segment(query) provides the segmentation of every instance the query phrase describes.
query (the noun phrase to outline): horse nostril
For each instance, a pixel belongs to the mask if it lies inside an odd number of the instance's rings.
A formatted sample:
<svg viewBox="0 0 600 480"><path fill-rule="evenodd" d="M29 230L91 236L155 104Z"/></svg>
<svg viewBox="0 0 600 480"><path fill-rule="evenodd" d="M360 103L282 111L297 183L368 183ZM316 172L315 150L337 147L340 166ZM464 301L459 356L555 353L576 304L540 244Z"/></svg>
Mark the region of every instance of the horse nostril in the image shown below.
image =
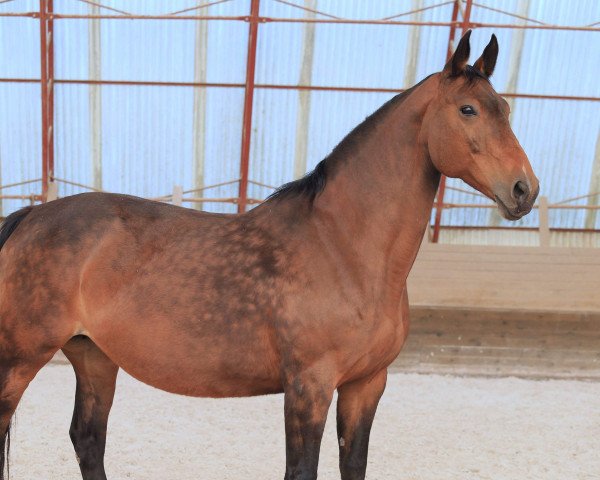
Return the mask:
<svg viewBox="0 0 600 480"><path fill-rule="evenodd" d="M523 203L529 195L529 188L526 183L522 182L523 181L519 181L514 185L513 192L513 197L517 202L519 204Z"/></svg>

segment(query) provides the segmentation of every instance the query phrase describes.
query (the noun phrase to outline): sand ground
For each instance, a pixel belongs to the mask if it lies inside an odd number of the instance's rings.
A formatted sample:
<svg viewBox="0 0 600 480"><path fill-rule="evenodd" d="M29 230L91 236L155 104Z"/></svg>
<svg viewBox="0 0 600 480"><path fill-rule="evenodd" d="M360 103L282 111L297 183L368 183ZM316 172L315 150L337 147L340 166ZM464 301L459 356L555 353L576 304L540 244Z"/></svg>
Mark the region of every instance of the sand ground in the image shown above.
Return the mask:
<svg viewBox="0 0 600 480"><path fill-rule="evenodd" d="M396 479L421 480L518 479L544 480L548 479L575 480L600 479L600 383L552 380L538 381L509 378L467 378L409 374L392 374L373 428L367 478L373 480ZM187 398L165 393L142 384L121 372L109 426L106 466L109 479L180 480L194 479L215 480L282 479L284 468L284 433L281 395L244 399L215 400ZM11 477L15 480L79 479L79 472L68 434L74 391L74 376L70 366L50 364L41 371L26 392L19 408L13 442ZM334 415L332 407L323 441L319 479L338 479Z"/></svg>

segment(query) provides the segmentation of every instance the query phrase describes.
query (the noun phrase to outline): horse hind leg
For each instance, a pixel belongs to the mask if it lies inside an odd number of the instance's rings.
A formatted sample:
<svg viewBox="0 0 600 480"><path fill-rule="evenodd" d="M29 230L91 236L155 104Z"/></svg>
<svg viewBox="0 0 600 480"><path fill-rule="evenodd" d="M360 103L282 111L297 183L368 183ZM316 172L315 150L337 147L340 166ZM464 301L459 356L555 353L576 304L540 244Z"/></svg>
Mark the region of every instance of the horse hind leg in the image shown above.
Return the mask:
<svg viewBox="0 0 600 480"><path fill-rule="evenodd" d="M77 381L74 410L70 430L70 436L74 446L83 480L107 480L104 468L104 458L108 417L114 396L118 366L113 362L87 337L78 336L73 338L63 347L63 351L73 366Z"/></svg>

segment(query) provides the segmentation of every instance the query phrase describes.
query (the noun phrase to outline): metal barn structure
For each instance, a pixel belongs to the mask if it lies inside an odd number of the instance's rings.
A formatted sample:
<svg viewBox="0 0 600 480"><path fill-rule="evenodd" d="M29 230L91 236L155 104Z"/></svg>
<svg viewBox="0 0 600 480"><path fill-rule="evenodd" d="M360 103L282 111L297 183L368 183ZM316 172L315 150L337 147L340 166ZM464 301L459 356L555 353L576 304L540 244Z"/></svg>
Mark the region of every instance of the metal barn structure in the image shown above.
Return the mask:
<svg viewBox="0 0 600 480"><path fill-rule="evenodd" d="M93 189L127 193L223 212L241 211L262 200L276 186L306 173L354 126L393 95L440 69L463 31L473 27L473 51L480 51L494 31L502 48L493 84L512 104L512 124L542 183L541 216L534 212L516 225L500 220L491 203L460 182L443 180L432 219L431 237L434 242L495 244L599 246L600 152L600 3L590 0L567 2L556 0L409 0L384 0L376 2L350 2L338 0L265 0L167 1L13 0L0 3L0 211L5 215L27 202L45 201L49 194L62 196Z"/></svg>

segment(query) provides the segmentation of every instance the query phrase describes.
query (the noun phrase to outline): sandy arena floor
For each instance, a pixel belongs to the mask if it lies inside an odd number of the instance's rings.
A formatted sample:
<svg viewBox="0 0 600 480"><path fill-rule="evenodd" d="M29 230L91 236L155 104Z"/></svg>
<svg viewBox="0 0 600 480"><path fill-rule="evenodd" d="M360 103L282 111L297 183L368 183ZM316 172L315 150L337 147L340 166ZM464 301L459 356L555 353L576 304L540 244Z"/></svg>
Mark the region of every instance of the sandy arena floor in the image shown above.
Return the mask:
<svg viewBox="0 0 600 480"><path fill-rule="evenodd" d="M392 374L373 429L367 477L372 480L396 479L417 480L522 479L542 480L549 479L571 480L600 479L600 384L572 381L533 381L510 378L492 379ZM180 480L194 479L215 480L282 479L284 468L284 442L281 395L249 399L217 400L186 398L165 393L142 384L121 372L114 406L110 418L106 465L109 479ZM11 477L15 480L76 479L80 476L68 434L74 391L74 376L69 365L49 365L40 372L27 391L19 407L13 443ZM321 452L320 479L338 479L334 416L332 407Z"/></svg>

